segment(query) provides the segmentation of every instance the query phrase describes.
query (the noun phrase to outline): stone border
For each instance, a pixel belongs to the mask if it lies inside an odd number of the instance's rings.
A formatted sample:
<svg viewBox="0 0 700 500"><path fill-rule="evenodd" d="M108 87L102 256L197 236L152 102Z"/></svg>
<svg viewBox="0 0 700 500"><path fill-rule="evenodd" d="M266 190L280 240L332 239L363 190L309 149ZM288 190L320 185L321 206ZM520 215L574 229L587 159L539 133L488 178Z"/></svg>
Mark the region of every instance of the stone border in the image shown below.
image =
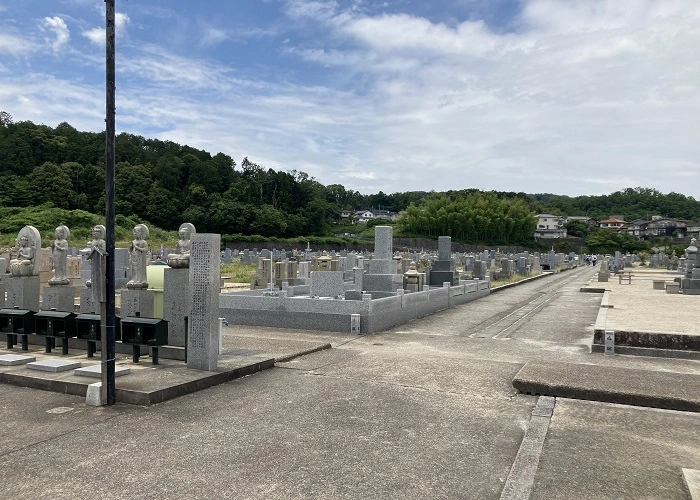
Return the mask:
<svg viewBox="0 0 700 500"><path fill-rule="evenodd" d="M700 382L700 376L674 372L665 372L598 365L555 362L528 361L512 380L513 387L522 393L526 394L568 398L674 410L696 412L700 411L700 396L697 391L697 387Z"/></svg>
<svg viewBox="0 0 700 500"><path fill-rule="evenodd" d="M151 391L144 391L116 388L116 401L133 405L146 406L172 399L217 385L273 367L276 360L271 358L253 362L233 369L216 372L201 372L207 375L198 379ZM0 372L0 383L5 383L13 385L85 397L88 389L88 380L84 383L79 382L25 375L15 372Z"/></svg>

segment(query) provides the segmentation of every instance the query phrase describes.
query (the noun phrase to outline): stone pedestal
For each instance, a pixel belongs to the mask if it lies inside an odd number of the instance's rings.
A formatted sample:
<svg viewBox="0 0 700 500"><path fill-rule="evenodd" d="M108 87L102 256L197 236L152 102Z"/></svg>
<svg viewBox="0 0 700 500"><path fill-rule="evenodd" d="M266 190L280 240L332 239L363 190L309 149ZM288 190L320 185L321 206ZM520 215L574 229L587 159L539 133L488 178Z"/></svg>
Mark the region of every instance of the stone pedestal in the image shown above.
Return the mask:
<svg viewBox="0 0 700 500"><path fill-rule="evenodd" d="M120 317L124 318L130 316L137 316L150 318L154 318L155 300L155 290L123 290L121 293L121 310Z"/></svg>
<svg viewBox="0 0 700 500"><path fill-rule="evenodd" d="M80 292L80 308L79 310L81 314L101 314L99 302L95 302L93 299L92 288L82 288Z"/></svg>
<svg viewBox="0 0 700 500"><path fill-rule="evenodd" d="M6 283L4 282L0 282L0 308L4 308L6 299L5 300L6 292Z"/></svg>
<svg viewBox="0 0 700 500"><path fill-rule="evenodd" d="M29 276L25 277L13 277L7 279L7 291L6 308L16 308L30 310L36 312L40 310L40 282L38 276Z"/></svg>
<svg viewBox="0 0 700 500"><path fill-rule="evenodd" d="M70 286L50 286L43 289L43 298L41 306L41 310L52 310L68 312L74 312L75 288Z"/></svg>
<svg viewBox="0 0 700 500"><path fill-rule="evenodd" d="M186 329L186 318L189 312L189 298L190 294L189 285L189 268L179 269L164 268L163 317L168 323L168 343L171 345L185 347Z"/></svg>
<svg viewBox="0 0 700 500"><path fill-rule="evenodd" d="M454 285L456 281L454 273L454 263L449 260L445 261L437 260L431 266L430 280L429 285L442 287L444 282L449 282Z"/></svg>

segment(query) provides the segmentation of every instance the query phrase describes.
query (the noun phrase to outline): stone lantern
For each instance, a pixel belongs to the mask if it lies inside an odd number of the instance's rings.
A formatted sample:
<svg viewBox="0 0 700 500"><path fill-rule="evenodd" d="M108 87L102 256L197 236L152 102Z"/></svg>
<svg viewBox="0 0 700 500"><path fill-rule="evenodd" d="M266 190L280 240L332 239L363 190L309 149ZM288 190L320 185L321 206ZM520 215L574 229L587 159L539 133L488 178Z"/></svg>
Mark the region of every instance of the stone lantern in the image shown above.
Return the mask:
<svg viewBox="0 0 700 500"><path fill-rule="evenodd" d="M695 237L691 241L690 246L686 250L686 278L693 278L693 270L700 267L700 263L697 258L698 253L697 243Z"/></svg>
<svg viewBox="0 0 700 500"><path fill-rule="evenodd" d="M408 290L411 292L417 292L421 290L421 281L422 274L417 271L415 262L410 262L409 270L404 273L404 289Z"/></svg>
<svg viewBox="0 0 700 500"><path fill-rule="evenodd" d="M321 271L331 271L331 264L332 258L328 255L326 251L323 251L322 256L317 259L318 266L318 270Z"/></svg>

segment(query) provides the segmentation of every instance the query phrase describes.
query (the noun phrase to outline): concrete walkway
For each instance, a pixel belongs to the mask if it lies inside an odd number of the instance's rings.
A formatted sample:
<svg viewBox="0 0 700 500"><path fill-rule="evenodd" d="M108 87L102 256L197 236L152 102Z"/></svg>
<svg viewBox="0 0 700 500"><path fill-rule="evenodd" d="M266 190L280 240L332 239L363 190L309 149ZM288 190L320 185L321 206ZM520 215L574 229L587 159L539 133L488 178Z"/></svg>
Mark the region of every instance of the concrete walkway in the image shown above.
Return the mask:
<svg viewBox="0 0 700 500"><path fill-rule="evenodd" d="M488 499L511 498L552 499L690 499L688 486L700 468L700 420L697 413L554 396L547 398L522 393L512 384L519 374L547 379L569 372L567 388L588 380L605 390L605 380L616 377L617 394L635 389L651 395L650 375L660 382L654 388L664 395L664 386L689 382L688 399L698 397L700 362L695 360L591 353L591 342L603 295L579 292L597 269L583 268L551 276L369 336L227 327L224 348L281 359L291 346L332 344L330 348L276 362L276 367L149 407L120 404L107 408L91 408L80 397L5 385L0 386L0 417L6 431L0 434L0 498L79 499L103 498L389 499ZM630 375L625 379L615 376L621 369Z"/></svg>

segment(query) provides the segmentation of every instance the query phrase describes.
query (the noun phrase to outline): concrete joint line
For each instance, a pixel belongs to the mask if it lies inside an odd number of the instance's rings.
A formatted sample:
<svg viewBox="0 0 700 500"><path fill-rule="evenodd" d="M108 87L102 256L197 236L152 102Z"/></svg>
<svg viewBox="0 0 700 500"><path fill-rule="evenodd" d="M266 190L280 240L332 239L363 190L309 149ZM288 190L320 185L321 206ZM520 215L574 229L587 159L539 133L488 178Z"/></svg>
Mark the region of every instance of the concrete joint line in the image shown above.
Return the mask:
<svg viewBox="0 0 700 500"><path fill-rule="evenodd" d="M540 396L534 409L526 432L500 496L500 500L527 500L530 496L544 443L555 404L555 397Z"/></svg>

